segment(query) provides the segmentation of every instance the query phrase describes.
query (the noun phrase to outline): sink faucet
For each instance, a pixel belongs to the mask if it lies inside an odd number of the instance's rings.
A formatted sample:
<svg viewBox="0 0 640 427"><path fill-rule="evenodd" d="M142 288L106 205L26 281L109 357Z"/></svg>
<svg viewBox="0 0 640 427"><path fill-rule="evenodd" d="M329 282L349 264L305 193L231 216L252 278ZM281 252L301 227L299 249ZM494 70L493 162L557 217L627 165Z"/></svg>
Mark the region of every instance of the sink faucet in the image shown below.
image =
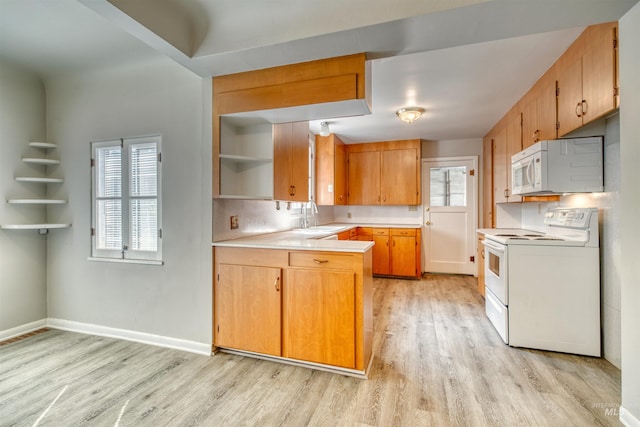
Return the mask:
<svg viewBox="0 0 640 427"><path fill-rule="evenodd" d="M301 220L301 228L305 229L309 227L310 223L309 214L317 223L317 218L318 210L316 202L312 200L307 203L302 203L301 209L303 217ZM311 212L308 211L311 210Z"/></svg>

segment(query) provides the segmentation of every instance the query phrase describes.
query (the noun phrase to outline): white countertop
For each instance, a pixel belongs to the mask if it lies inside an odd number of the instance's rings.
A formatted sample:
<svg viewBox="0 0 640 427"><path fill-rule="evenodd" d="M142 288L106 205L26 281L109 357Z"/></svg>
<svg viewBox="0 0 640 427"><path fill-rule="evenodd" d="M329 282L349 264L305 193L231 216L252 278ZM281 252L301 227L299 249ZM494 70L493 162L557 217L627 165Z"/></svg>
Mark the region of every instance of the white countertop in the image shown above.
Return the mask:
<svg viewBox="0 0 640 427"><path fill-rule="evenodd" d="M296 229L292 230L214 242L211 246L273 249L302 250L344 252L352 252L363 253L372 248L375 242L369 241L335 240L323 240L323 238L357 227L404 228L419 228L421 225L401 224L358 224L335 223L304 229Z"/></svg>

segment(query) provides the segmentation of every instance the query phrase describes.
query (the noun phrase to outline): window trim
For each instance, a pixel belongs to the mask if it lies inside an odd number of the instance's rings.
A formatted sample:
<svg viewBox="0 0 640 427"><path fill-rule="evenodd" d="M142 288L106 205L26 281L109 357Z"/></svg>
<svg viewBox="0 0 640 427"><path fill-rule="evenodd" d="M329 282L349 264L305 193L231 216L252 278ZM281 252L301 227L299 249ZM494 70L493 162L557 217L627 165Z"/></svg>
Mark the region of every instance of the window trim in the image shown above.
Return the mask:
<svg viewBox="0 0 640 427"><path fill-rule="evenodd" d="M163 264L162 257L162 167L161 135L151 135L150 136L132 137L93 142L91 143L91 251L89 259L97 261L109 261L154 264ZM131 200L142 199L149 199L149 196L141 197L130 195L129 181L131 171L130 154L132 146L149 143L155 143L157 148L156 198L157 216L157 251L145 251L131 249L130 223L131 207ZM123 246L121 250L100 249L96 247L97 239L96 232L97 226L98 200L118 199L122 201L122 228ZM119 197L98 197L98 186L96 157L96 151L102 148L119 146L122 154L121 161L121 193Z"/></svg>

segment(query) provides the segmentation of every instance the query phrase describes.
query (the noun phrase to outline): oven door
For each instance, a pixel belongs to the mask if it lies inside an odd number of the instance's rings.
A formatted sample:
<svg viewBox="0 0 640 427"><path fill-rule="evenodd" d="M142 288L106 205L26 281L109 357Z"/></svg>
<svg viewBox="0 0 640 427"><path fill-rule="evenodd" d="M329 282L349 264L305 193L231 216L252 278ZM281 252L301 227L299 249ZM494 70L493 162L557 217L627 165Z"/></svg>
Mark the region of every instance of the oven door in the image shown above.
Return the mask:
<svg viewBox="0 0 640 427"><path fill-rule="evenodd" d="M487 235L482 243L485 247L485 285L506 307L508 304L508 286L507 263L507 246L491 240Z"/></svg>

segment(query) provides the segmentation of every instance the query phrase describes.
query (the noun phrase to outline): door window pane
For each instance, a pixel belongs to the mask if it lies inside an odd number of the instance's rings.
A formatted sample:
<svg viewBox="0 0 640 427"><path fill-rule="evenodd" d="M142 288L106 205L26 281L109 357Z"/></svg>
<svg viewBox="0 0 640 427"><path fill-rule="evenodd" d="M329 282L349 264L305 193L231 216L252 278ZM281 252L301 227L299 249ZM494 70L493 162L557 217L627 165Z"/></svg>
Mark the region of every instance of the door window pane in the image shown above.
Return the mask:
<svg viewBox="0 0 640 427"><path fill-rule="evenodd" d="M455 167L442 167L430 168L430 205L435 207L440 206L466 206L466 167L461 166Z"/></svg>

